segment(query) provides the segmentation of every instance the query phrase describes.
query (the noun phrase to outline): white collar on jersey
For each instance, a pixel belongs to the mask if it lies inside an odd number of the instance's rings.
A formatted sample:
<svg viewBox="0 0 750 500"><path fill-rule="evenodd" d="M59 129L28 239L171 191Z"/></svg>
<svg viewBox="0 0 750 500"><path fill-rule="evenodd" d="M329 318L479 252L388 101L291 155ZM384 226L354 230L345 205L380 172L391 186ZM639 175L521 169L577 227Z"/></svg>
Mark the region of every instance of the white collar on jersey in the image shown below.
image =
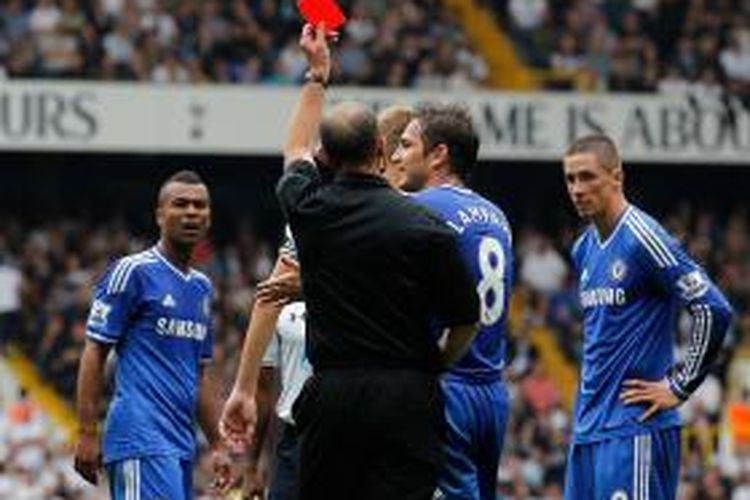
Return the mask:
<svg viewBox="0 0 750 500"><path fill-rule="evenodd" d="M192 269L189 269L187 273L182 271L169 261L169 260L162 252L158 244L156 244L152 249L154 254L170 269L180 277L186 281L190 279L193 273Z"/></svg>
<svg viewBox="0 0 750 500"><path fill-rule="evenodd" d="M460 193L467 194L471 194L472 192L469 188L462 186L458 186L453 184L447 183L445 183L435 187L440 188L445 188L454 190Z"/></svg>
<svg viewBox="0 0 750 500"><path fill-rule="evenodd" d="M595 225L592 224L592 230L593 230L598 244L600 249L605 249L608 245L614 238L627 217L632 210L632 206L627 203L626 208L620 216L616 225L613 230L604 242L602 242L599 232Z"/></svg>

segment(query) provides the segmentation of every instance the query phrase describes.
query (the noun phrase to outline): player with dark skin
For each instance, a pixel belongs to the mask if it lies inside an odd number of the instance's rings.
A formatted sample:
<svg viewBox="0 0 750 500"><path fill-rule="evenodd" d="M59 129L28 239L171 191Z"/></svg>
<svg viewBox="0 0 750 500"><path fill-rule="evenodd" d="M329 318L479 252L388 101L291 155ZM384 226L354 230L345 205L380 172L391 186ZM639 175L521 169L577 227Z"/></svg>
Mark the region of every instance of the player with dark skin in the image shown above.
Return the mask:
<svg viewBox="0 0 750 500"><path fill-rule="evenodd" d="M211 223L211 209L209 193L205 184L167 182L160 191L155 215L160 231L159 248L172 265L183 271L188 269L195 246L206 237ZM101 440L98 423L105 364L111 346L88 339L84 348L78 376L77 403L79 434L75 447L75 470L90 483L97 484L98 474L102 467ZM215 477L213 485L217 491L224 492L231 484L231 463L220 438L218 424L220 407L216 397L219 392L211 366L203 366L201 373L197 411L198 421L212 449L211 461Z"/></svg>

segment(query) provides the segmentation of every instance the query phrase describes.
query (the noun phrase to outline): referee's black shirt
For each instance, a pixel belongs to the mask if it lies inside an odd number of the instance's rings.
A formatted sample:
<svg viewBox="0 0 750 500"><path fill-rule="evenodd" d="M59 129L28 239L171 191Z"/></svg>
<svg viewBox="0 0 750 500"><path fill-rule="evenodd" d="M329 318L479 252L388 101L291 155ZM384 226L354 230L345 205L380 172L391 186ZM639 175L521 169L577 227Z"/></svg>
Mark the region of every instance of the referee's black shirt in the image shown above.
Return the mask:
<svg viewBox="0 0 750 500"><path fill-rule="evenodd" d="M439 350L430 326L436 321L445 327L478 322L479 305L475 288L459 254L455 235L440 219L402 194L394 190L380 177L363 174L340 174L329 182L323 182L315 165L304 159L290 164L278 185L277 194L297 244L308 316L306 341L308 358L316 370L351 368L402 368L433 371L439 370Z"/></svg>

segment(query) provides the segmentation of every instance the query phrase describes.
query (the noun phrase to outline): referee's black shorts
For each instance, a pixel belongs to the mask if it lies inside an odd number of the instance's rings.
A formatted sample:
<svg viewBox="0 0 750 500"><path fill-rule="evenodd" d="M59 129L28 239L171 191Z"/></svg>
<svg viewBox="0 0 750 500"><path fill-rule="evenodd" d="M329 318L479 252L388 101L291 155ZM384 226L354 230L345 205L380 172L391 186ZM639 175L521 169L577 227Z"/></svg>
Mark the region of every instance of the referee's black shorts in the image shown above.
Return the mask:
<svg viewBox="0 0 750 500"><path fill-rule="evenodd" d="M431 500L435 492L442 459L444 416L437 374L407 370L346 369L321 371L310 378L294 406L294 413L301 439L300 482L301 500Z"/></svg>

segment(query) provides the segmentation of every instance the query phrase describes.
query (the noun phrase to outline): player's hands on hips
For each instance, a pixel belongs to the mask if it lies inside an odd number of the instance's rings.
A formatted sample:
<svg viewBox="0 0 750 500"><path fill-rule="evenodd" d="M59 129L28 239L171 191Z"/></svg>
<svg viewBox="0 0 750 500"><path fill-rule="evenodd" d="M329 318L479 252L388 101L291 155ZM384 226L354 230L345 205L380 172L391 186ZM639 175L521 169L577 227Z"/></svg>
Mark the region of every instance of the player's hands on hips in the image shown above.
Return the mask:
<svg viewBox="0 0 750 500"><path fill-rule="evenodd" d="M221 444L212 448L210 459L213 476L213 480L211 486L215 493L222 496L226 494L232 485L234 478L232 471L232 460L228 450Z"/></svg>
<svg viewBox="0 0 750 500"><path fill-rule="evenodd" d="M219 424L219 428L222 438L225 442L234 451L240 453L252 442L257 420L257 406L254 394L238 390L235 387L232 391L223 408Z"/></svg>
<svg viewBox="0 0 750 500"><path fill-rule="evenodd" d="M639 418L639 422L644 422L658 412L676 407L682 402L671 389L667 380L655 381L651 381L635 379L631 379L624 382L624 389L621 393L620 398L626 405L639 404L649 405L647 409Z"/></svg>
<svg viewBox="0 0 750 500"><path fill-rule="evenodd" d="M98 472L102 464L100 437L96 431L81 431L77 440L75 448L74 468L80 476L90 483L96 485L98 482Z"/></svg>
<svg viewBox="0 0 750 500"><path fill-rule="evenodd" d="M272 304L280 307L301 297L301 283L299 265L297 261L286 255L280 257L283 264L284 273L278 275L260 283L257 288L256 295L256 299L262 302Z"/></svg>
<svg viewBox="0 0 750 500"><path fill-rule="evenodd" d="M307 58L311 75L324 81L328 81L331 69L331 60L325 25L321 24L316 27L308 23L303 28L299 43L300 47Z"/></svg>

